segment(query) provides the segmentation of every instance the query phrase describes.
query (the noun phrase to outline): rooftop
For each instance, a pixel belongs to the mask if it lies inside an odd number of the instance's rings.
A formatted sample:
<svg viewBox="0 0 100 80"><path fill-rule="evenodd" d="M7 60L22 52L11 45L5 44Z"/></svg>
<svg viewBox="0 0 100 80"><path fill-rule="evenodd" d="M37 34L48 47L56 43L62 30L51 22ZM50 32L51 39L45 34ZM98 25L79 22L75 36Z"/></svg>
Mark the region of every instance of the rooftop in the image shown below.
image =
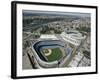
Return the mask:
<svg viewBox="0 0 100 80"><path fill-rule="evenodd" d="M44 34L39 37L42 39L48 39L59 40L55 35L45 34Z"/></svg>

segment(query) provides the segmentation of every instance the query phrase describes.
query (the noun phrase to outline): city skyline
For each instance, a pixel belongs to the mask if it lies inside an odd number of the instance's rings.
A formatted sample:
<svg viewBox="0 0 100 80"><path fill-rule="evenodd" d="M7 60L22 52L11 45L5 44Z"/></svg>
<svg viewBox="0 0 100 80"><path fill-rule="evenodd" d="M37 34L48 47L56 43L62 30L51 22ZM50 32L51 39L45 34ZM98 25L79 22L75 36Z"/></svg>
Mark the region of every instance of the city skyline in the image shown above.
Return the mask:
<svg viewBox="0 0 100 80"><path fill-rule="evenodd" d="M38 15L49 15L56 16L54 15L61 16L65 16L69 15L72 16L85 17L91 17L91 14L90 13L86 13L74 12L66 12L52 11L44 11L30 10L23 10L23 14L27 14Z"/></svg>

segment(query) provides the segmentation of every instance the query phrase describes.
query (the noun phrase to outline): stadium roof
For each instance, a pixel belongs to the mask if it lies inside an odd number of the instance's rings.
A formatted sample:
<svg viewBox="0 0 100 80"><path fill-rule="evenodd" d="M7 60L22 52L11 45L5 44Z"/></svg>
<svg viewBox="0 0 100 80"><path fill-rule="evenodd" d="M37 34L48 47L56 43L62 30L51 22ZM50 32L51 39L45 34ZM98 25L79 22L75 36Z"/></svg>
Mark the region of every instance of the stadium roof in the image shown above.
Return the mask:
<svg viewBox="0 0 100 80"><path fill-rule="evenodd" d="M59 40L55 35L43 34L45 35L41 35L40 38L43 39L48 39Z"/></svg>

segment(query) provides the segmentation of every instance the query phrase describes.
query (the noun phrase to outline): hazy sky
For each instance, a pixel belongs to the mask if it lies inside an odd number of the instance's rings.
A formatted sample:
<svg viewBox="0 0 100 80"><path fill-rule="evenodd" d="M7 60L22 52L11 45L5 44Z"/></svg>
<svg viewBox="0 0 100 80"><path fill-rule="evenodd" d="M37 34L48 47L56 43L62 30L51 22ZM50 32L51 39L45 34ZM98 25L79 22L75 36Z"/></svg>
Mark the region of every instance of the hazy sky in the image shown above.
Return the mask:
<svg viewBox="0 0 100 80"><path fill-rule="evenodd" d="M52 14L57 15L72 15L84 17L90 17L91 16L90 13L84 13L72 12L60 12L48 11L41 11L29 10L23 10L23 13L36 14L49 14L54 15Z"/></svg>

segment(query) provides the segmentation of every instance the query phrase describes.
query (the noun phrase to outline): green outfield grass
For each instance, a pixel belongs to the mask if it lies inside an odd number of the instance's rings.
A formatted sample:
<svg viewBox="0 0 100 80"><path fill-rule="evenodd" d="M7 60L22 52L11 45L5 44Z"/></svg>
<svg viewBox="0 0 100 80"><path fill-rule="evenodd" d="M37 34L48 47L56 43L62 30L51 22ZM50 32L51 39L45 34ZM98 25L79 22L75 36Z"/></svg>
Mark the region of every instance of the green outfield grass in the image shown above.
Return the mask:
<svg viewBox="0 0 100 80"><path fill-rule="evenodd" d="M50 50L52 50L52 53L48 56L46 56L49 62L56 61L54 60L58 60L62 57L62 53L60 49L61 48L55 48Z"/></svg>

